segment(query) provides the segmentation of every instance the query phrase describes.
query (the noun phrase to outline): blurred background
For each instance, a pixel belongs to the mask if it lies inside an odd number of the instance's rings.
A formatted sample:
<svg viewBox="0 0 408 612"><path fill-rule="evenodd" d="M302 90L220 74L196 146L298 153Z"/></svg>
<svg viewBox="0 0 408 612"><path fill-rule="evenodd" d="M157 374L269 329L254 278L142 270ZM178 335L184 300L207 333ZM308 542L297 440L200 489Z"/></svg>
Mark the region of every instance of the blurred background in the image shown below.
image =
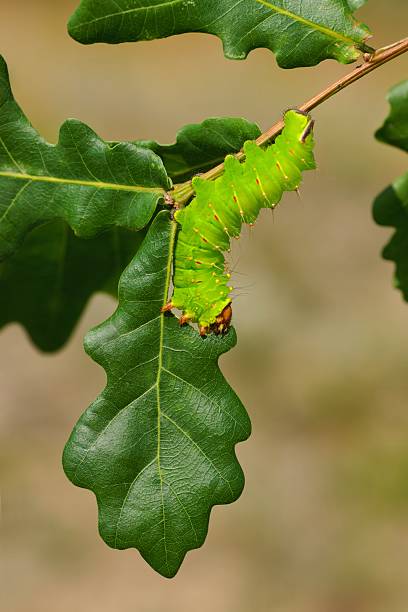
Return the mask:
<svg viewBox="0 0 408 612"><path fill-rule="evenodd" d="M238 347L222 359L222 370L249 410L254 435L237 449L248 482L238 503L213 509L208 538L202 550L189 553L177 577L170 582L154 573L134 550L120 552L109 549L97 535L97 508L92 493L75 488L62 473L61 452L75 421L105 385L104 371L86 357L81 346L84 333L112 312L115 303L106 296L95 296L69 345L57 355L40 355L19 326L11 325L0 334L0 439L2 504L1 593L5 612L109 612L205 612L406 612L408 606L408 308L392 285L392 265L381 260L379 253L392 231L374 226L370 210L374 196L407 168L403 153L373 141L373 133L389 111L384 95L392 85L408 77L408 59L402 58L380 69L315 111L319 171L306 175L300 198L290 193L275 214L263 214L259 223L236 244L231 259L238 294L233 311L239 338ZM329 61L313 69L281 70L268 50L255 50L244 63L224 60L220 40L206 35L186 35L154 42L128 45L82 47L66 35L66 22L77 0L13 0L1 8L0 50L9 64L15 96L35 126L51 141L56 142L59 126L67 116L80 118L108 140L146 138L172 143L180 126L212 116L244 116L267 128L289 107L302 102L350 69ZM376 32L372 44L377 48L407 35L408 9L407 0L373 1L357 13Z"/></svg>

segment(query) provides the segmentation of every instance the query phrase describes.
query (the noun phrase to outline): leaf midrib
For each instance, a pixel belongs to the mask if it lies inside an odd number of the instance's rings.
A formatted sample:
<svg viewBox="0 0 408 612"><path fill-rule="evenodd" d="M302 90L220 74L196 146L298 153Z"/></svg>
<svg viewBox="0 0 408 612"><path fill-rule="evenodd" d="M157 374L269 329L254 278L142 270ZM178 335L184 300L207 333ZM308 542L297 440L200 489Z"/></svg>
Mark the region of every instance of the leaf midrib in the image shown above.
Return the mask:
<svg viewBox="0 0 408 612"><path fill-rule="evenodd" d="M254 0L257 2L265 6L271 10L290 18L312 29L319 31L327 36L340 40L349 44L358 44L362 41L344 35L329 28L316 23L308 19L295 14L288 10L277 6L273 4L267 0Z"/></svg>
<svg viewBox="0 0 408 612"><path fill-rule="evenodd" d="M117 183L111 183L99 181L89 181L78 179L71 179L59 177L46 176L4 171L0 171L0 177L14 179L36 182L41 182L57 184L62 184L79 186L116 191L140 192L155 193L165 193L165 189L158 187L146 187L134 185L128 185Z"/></svg>
<svg viewBox="0 0 408 612"><path fill-rule="evenodd" d="M160 386L161 374L163 367L164 337L164 312L162 312L160 319L160 333L159 344L158 365L156 381L157 415L157 452L156 457L158 474L160 482L161 499L163 526L163 539L165 554L165 561L168 573L170 572L168 556L166 533L166 518L164 504L163 481L163 476L160 459L161 455L161 420L162 416L160 390ZM176 221L171 221L171 230L169 238L169 252L166 269L166 278L163 296L162 306L164 307L167 302L171 278L173 260L174 246L177 228Z"/></svg>

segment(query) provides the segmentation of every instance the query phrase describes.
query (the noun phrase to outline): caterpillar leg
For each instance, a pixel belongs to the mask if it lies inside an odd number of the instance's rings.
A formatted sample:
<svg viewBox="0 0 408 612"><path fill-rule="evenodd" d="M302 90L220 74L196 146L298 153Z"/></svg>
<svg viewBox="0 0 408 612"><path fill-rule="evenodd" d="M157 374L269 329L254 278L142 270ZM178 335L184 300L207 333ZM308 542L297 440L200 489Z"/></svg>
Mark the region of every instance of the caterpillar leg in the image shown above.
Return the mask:
<svg viewBox="0 0 408 612"><path fill-rule="evenodd" d="M161 308L161 311L162 313L170 311L174 308L174 306L171 301L166 304L166 305Z"/></svg>

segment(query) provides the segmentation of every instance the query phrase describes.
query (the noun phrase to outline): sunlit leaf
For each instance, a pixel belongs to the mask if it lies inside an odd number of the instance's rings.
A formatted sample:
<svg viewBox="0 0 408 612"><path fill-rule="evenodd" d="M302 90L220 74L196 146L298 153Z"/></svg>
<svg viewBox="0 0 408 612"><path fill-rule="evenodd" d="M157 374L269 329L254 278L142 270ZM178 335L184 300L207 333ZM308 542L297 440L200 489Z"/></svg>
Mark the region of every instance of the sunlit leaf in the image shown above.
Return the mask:
<svg viewBox="0 0 408 612"><path fill-rule="evenodd" d="M161 159L150 150L130 143L120 143L113 147L103 141L87 125L75 120L67 120L61 128L58 145L46 143L31 125L14 99L11 91L5 61L0 57L0 261L11 255L21 243L29 230L48 221L60 219L66 221L78 236L86 238L92 237L114 226L137 230L147 225L170 183Z"/></svg>
<svg viewBox="0 0 408 612"><path fill-rule="evenodd" d="M87 0L83 0L69 22L69 31L72 37L85 44L100 42L115 43L157 39L187 32L205 32L219 36L223 42L225 56L234 59L244 59L252 49L266 47L275 53L280 67L313 66L326 58L333 58L345 64L359 58L361 50L367 50L365 42L370 30L353 18L353 9L361 4L361 0L327 0L299 2L298 0Z"/></svg>

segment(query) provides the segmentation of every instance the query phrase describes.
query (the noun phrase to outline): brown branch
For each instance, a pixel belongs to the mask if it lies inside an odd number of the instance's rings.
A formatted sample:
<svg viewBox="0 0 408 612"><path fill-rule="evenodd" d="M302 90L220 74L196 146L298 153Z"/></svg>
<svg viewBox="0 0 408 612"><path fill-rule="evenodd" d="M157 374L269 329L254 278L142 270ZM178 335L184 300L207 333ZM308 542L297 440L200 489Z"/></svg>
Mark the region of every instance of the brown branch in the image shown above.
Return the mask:
<svg viewBox="0 0 408 612"><path fill-rule="evenodd" d="M300 111L309 112L347 87L378 68L408 51L408 37L386 47L381 48L372 54L364 54L364 63L298 107ZM176 185L173 194L177 202L181 205L187 203L194 193L190 180L180 185ZM263 145L272 140L281 132L284 126L283 122L281 119L260 136L255 142L259 145ZM201 175L201 178L208 180L213 180L222 174L224 170L224 162ZM241 151L235 155L240 160L244 158L244 153Z"/></svg>

